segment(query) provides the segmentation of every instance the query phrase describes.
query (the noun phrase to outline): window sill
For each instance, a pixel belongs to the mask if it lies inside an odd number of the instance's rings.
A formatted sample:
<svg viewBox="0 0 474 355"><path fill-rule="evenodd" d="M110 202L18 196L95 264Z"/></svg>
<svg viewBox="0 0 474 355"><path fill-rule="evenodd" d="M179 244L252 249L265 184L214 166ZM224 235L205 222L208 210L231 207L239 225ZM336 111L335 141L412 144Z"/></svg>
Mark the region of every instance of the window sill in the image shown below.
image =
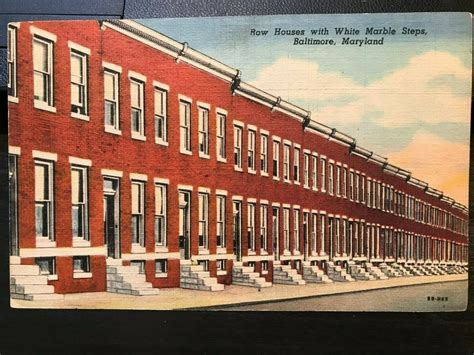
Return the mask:
<svg viewBox="0 0 474 355"><path fill-rule="evenodd" d="M268 177L269 176L268 172L262 171L261 171L260 175L263 177Z"/></svg>
<svg viewBox="0 0 474 355"><path fill-rule="evenodd" d="M283 252L283 255L286 256L290 256L291 254L289 250L285 249Z"/></svg>
<svg viewBox="0 0 474 355"><path fill-rule="evenodd" d="M90 272L74 272L73 277L75 279L79 279L92 278L92 273Z"/></svg>
<svg viewBox="0 0 474 355"><path fill-rule="evenodd" d="M217 161L223 163L227 163L227 159L226 158L218 157L217 156Z"/></svg>
<svg viewBox="0 0 474 355"><path fill-rule="evenodd" d="M296 185L300 185L300 182L298 181L294 181L295 186Z"/></svg>
<svg viewBox="0 0 474 355"><path fill-rule="evenodd" d="M263 249L260 250L260 255L268 255L268 251Z"/></svg>
<svg viewBox="0 0 474 355"><path fill-rule="evenodd" d="M227 271L223 270L219 270L218 272L217 270L217 275L220 276L227 275Z"/></svg>
<svg viewBox="0 0 474 355"><path fill-rule="evenodd" d="M91 246L91 242L87 240L85 240L81 238L73 238L73 241L72 246L75 247L89 247Z"/></svg>
<svg viewBox="0 0 474 355"><path fill-rule="evenodd" d="M210 159L210 155L208 154L202 153L204 152L199 152L199 158L208 159Z"/></svg>
<svg viewBox="0 0 474 355"><path fill-rule="evenodd" d="M308 189L309 191L310 187L307 185L303 185L304 189Z"/></svg>
<svg viewBox="0 0 474 355"><path fill-rule="evenodd" d="M318 188L313 187L312 190L318 192Z"/></svg>
<svg viewBox="0 0 474 355"><path fill-rule="evenodd" d="M166 141L159 139L158 140L155 136L155 143L159 145L165 146L169 146L169 143Z"/></svg>
<svg viewBox="0 0 474 355"><path fill-rule="evenodd" d="M54 241L49 240L48 238L42 237L36 237L36 247L39 248L55 248L56 246L56 242Z"/></svg>
<svg viewBox="0 0 474 355"><path fill-rule="evenodd" d="M284 179L283 182L289 184L291 184L291 181L287 179Z"/></svg>
<svg viewBox="0 0 474 355"><path fill-rule="evenodd" d="M261 273L263 275L267 275L268 274L268 270L262 270Z"/></svg>
<svg viewBox="0 0 474 355"><path fill-rule="evenodd" d="M132 139L142 141L146 141L146 136L143 135L135 132L132 132L131 137Z"/></svg>
<svg viewBox="0 0 474 355"><path fill-rule="evenodd" d="M251 256L255 256L256 255L256 251L250 250L248 250L248 255Z"/></svg>
<svg viewBox="0 0 474 355"><path fill-rule="evenodd" d="M192 151L185 150L181 148L180 149L180 153L182 154L191 156L192 155Z"/></svg>
<svg viewBox="0 0 474 355"><path fill-rule="evenodd" d="M169 247L163 246L156 246L155 244L155 252L158 253L167 253L169 251L168 248Z"/></svg>
<svg viewBox="0 0 474 355"><path fill-rule="evenodd" d="M51 275L47 275L48 282L49 281L54 281L58 280L58 275L56 274L49 274Z"/></svg>
<svg viewBox="0 0 474 355"><path fill-rule="evenodd" d="M90 121L90 117L89 116L74 112L71 112L71 117L74 118L85 121Z"/></svg>
<svg viewBox="0 0 474 355"><path fill-rule="evenodd" d="M168 276L168 274L166 273L156 273L155 276L155 278L167 278Z"/></svg>
<svg viewBox="0 0 474 355"><path fill-rule="evenodd" d="M116 128L112 126L107 126L107 124L104 128L104 130L105 132L117 135L122 135L122 134L121 130L117 129Z"/></svg>
<svg viewBox="0 0 474 355"><path fill-rule="evenodd" d="M199 249L198 254L201 255L209 255L210 253L209 249Z"/></svg>
<svg viewBox="0 0 474 355"><path fill-rule="evenodd" d="M49 112L54 113L56 113L56 107L48 105L48 104L43 101L37 100L35 98L34 103L34 108L35 108Z"/></svg>
<svg viewBox="0 0 474 355"><path fill-rule="evenodd" d="M248 174L256 175L256 170L248 169Z"/></svg>
<svg viewBox="0 0 474 355"><path fill-rule="evenodd" d="M217 254L227 254L227 249L224 247L217 247Z"/></svg>
<svg viewBox="0 0 474 355"><path fill-rule="evenodd" d="M131 253L135 253L140 254L146 253L146 248L138 244L132 244L131 249Z"/></svg>
<svg viewBox="0 0 474 355"><path fill-rule="evenodd" d="M278 181L280 181L280 178L278 177L273 176L273 180Z"/></svg>
<svg viewBox="0 0 474 355"><path fill-rule="evenodd" d="M299 250L293 250L293 255L301 255L301 254Z"/></svg>
<svg viewBox="0 0 474 355"><path fill-rule="evenodd" d="M8 102L14 103L18 103L19 102L19 98L14 96L10 96L9 94L8 98Z"/></svg>
<svg viewBox="0 0 474 355"><path fill-rule="evenodd" d="M240 167L238 167L234 165L234 171L241 172L243 172L243 169Z"/></svg>
<svg viewBox="0 0 474 355"><path fill-rule="evenodd" d="M327 191L324 189L322 187L320 191L323 193L325 193Z"/></svg>

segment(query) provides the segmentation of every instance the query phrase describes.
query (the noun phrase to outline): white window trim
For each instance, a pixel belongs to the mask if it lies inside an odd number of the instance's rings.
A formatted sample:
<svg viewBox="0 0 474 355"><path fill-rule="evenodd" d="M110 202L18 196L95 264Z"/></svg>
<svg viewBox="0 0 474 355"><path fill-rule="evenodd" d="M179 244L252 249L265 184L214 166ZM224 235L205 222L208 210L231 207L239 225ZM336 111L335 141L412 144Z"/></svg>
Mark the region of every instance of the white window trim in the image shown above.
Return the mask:
<svg viewBox="0 0 474 355"><path fill-rule="evenodd" d="M33 36L34 35L40 36L49 40L55 43L56 41L57 43L57 36L54 34L46 31L34 26L30 26L30 32Z"/></svg>
<svg viewBox="0 0 474 355"><path fill-rule="evenodd" d="M15 47L16 45L14 57L15 56L14 60L15 74L14 80L15 90L15 96L8 95L8 102L17 103L19 103L18 88L18 79L17 81L18 73L18 53L17 49L18 35L18 31L20 27L20 23L9 23L7 29L9 31L9 27L13 27L15 30ZM7 58L7 62L8 64L8 60Z"/></svg>
<svg viewBox="0 0 474 355"><path fill-rule="evenodd" d="M225 190L216 189L215 192L216 195L223 196L227 196L228 194L229 193Z"/></svg>
<svg viewBox="0 0 474 355"><path fill-rule="evenodd" d="M199 137L199 133L201 133L199 125L201 109L207 111L207 132L206 130L207 138L207 148L208 152L207 154L203 152L200 151L200 147L198 145L198 156L201 158L206 159L210 159L210 118L211 106L210 104L199 101L197 101L198 111L198 139Z"/></svg>
<svg viewBox="0 0 474 355"><path fill-rule="evenodd" d="M101 169L101 175L115 177L122 178L123 176L123 172L121 171L109 169Z"/></svg>
<svg viewBox="0 0 474 355"><path fill-rule="evenodd" d="M245 125L242 121L234 120L233 119L233 124L234 126L238 126L242 128L242 130L245 126Z"/></svg>
<svg viewBox="0 0 474 355"><path fill-rule="evenodd" d="M177 190L193 191L193 187L192 185L188 185L178 184L177 188L179 189Z"/></svg>
<svg viewBox="0 0 474 355"><path fill-rule="evenodd" d="M144 75L134 71L130 70L128 70L128 78L131 79L135 79L144 83L146 83L147 79L148 78Z"/></svg>
<svg viewBox="0 0 474 355"><path fill-rule="evenodd" d="M54 113L58 112L57 111L55 106L51 106L49 105L45 102L40 100L34 99L34 108L35 108L49 112Z"/></svg>
<svg viewBox="0 0 474 355"><path fill-rule="evenodd" d="M69 40L67 43L68 43L68 47L71 49L73 49L89 56L90 56L91 52L92 51L88 48L78 44Z"/></svg>
<svg viewBox="0 0 474 355"><path fill-rule="evenodd" d="M169 185L169 179L165 178L161 178L155 177L154 179L154 183L157 184L164 184Z"/></svg>
<svg viewBox="0 0 474 355"><path fill-rule="evenodd" d="M211 189L206 187L198 187L198 192L203 193L210 195L211 193Z"/></svg>
<svg viewBox="0 0 474 355"><path fill-rule="evenodd" d="M90 167L92 166L92 162L90 159L76 158L78 157L69 156L69 163L72 164L84 166Z"/></svg>
<svg viewBox="0 0 474 355"><path fill-rule="evenodd" d="M129 174L130 180L135 180L144 182L148 181L148 179L147 175L143 174L135 173L131 173Z"/></svg>
<svg viewBox="0 0 474 355"><path fill-rule="evenodd" d="M146 141L145 130L145 91L146 77L138 73L128 70L128 76L130 83L130 88L132 83L138 84L141 96L140 104L141 104L140 110L141 116L141 122L140 126L143 131L143 133L133 131L133 128L131 128L131 138L137 140ZM130 109L134 108L131 104ZM120 96L120 89L119 94Z"/></svg>
<svg viewBox="0 0 474 355"><path fill-rule="evenodd" d="M170 86L166 84L159 82L155 80L153 80L153 86L158 88L169 92L170 90Z"/></svg>
<svg viewBox="0 0 474 355"><path fill-rule="evenodd" d="M120 74L122 73L122 67L115 64L103 61L102 63L102 67L111 71L116 72Z"/></svg>
<svg viewBox="0 0 474 355"><path fill-rule="evenodd" d="M33 158L41 159L51 161L57 162L58 156L56 153L45 152L36 150L33 150L32 153Z"/></svg>
<svg viewBox="0 0 474 355"><path fill-rule="evenodd" d="M9 154L17 155L21 155L21 147L13 146L9 146L8 151Z"/></svg>

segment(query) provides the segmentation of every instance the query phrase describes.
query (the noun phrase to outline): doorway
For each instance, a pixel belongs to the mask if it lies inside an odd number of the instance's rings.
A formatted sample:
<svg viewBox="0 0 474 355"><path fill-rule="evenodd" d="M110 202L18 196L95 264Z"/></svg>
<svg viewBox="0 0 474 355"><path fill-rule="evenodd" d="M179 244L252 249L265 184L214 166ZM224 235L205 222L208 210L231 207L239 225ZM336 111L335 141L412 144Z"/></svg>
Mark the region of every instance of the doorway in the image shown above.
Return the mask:
<svg viewBox="0 0 474 355"><path fill-rule="evenodd" d="M242 254L241 249L241 225L242 203L239 201L233 201L233 251L235 256L236 254L237 261L241 261Z"/></svg>
<svg viewBox="0 0 474 355"><path fill-rule="evenodd" d="M104 177L103 190L104 214L103 220L104 222L104 242L107 246L107 256L113 258L120 258L120 248L119 225L119 178Z"/></svg>
<svg viewBox="0 0 474 355"><path fill-rule="evenodd" d="M279 260L279 211L277 207L273 207L272 210L272 243L274 256L274 260Z"/></svg>
<svg viewBox="0 0 474 355"><path fill-rule="evenodd" d="M179 191L179 239L180 259L190 259L191 255L190 248L190 201L191 195L189 191Z"/></svg>

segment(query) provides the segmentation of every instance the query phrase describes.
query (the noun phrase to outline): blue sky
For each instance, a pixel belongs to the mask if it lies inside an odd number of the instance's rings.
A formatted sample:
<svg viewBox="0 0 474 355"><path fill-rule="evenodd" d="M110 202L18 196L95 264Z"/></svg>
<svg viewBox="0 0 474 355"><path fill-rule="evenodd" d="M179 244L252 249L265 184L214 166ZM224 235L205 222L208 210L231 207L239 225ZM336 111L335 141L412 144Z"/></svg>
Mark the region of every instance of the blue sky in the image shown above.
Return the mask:
<svg viewBox="0 0 474 355"><path fill-rule="evenodd" d="M469 106L471 94L471 15L464 13L418 13L414 14L376 14L310 15L160 19L139 20L141 23L181 42L186 41L191 47L241 71L243 80L312 111L313 118L354 136L361 145L401 163L411 164L401 157L408 155L419 149L414 142L425 139L439 147L452 143L458 146L446 146L445 151L459 151L456 169L467 169L466 147L469 143ZM397 35L384 35L384 46L345 46L340 44L342 36L334 35L334 27L352 27L360 30L360 36L345 36L357 39L365 39L365 27L384 27L396 29ZM274 28L291 29L304 29L306 37L334 39L337 44L333 46L293 46L293 36L273 36ZM446 182L431 178L427 172L419 171L421 178L433 183L433 187L450 189ZM426 29L427 35L412 36L400 34L403 27ZM328 36L311 37L310 30L325 27L331 32ZM464 193L453 191L454 197L467 202L467 179ZM270 31L267 36L251 36L251 28ZM407 166L415 173L418 167Z"/></svg>

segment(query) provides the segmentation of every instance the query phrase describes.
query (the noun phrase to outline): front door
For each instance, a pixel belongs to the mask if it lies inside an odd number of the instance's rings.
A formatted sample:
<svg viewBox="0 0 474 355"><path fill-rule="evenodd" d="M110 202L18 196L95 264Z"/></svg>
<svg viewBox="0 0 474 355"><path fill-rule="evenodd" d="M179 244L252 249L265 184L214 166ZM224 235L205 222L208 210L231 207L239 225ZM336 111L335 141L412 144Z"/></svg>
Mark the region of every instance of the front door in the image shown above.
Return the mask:
<svg viewBox="0 0 474 355"><path fill-rule="evenodd" d="M180 255L180 259L190 259L191 255L190 250L190 193L186 191L179 191L179 241Z"/></svg>
<svg viewBox="0 0 474 355"><path fill-rule="evenodd" d="M278 208L273 208L272 211L272 243L274 256L274 260L279 260L279 223Z"/></svg>
<svg viewBox="0 0 474 355"><path fill-rule="evenodd" d="M104 194L103 198L104 206L104 241L107 246L107 256L113 258L120 258L119 237L119 212L118 214L119 202L118 189L119 183L118 179L112 178L104 178Z"/></svg>
<svg viewBox="0 0 474 355"><path fill-rule="evenodd" d="M233 201L233 251L235 256L236 254L237 261L241 261L241 255L242 257L241 248L241 213L242 205L240 201Z"/></svg>
<svg viewBox="0 0 474 355"><path fill-rule="evenodd" d="M10 255L15 256L19 255L17 214L17 193L18 195L17 186L17 156L13 155L8 155L9 173L9 220L10 242Z"/></svg>

